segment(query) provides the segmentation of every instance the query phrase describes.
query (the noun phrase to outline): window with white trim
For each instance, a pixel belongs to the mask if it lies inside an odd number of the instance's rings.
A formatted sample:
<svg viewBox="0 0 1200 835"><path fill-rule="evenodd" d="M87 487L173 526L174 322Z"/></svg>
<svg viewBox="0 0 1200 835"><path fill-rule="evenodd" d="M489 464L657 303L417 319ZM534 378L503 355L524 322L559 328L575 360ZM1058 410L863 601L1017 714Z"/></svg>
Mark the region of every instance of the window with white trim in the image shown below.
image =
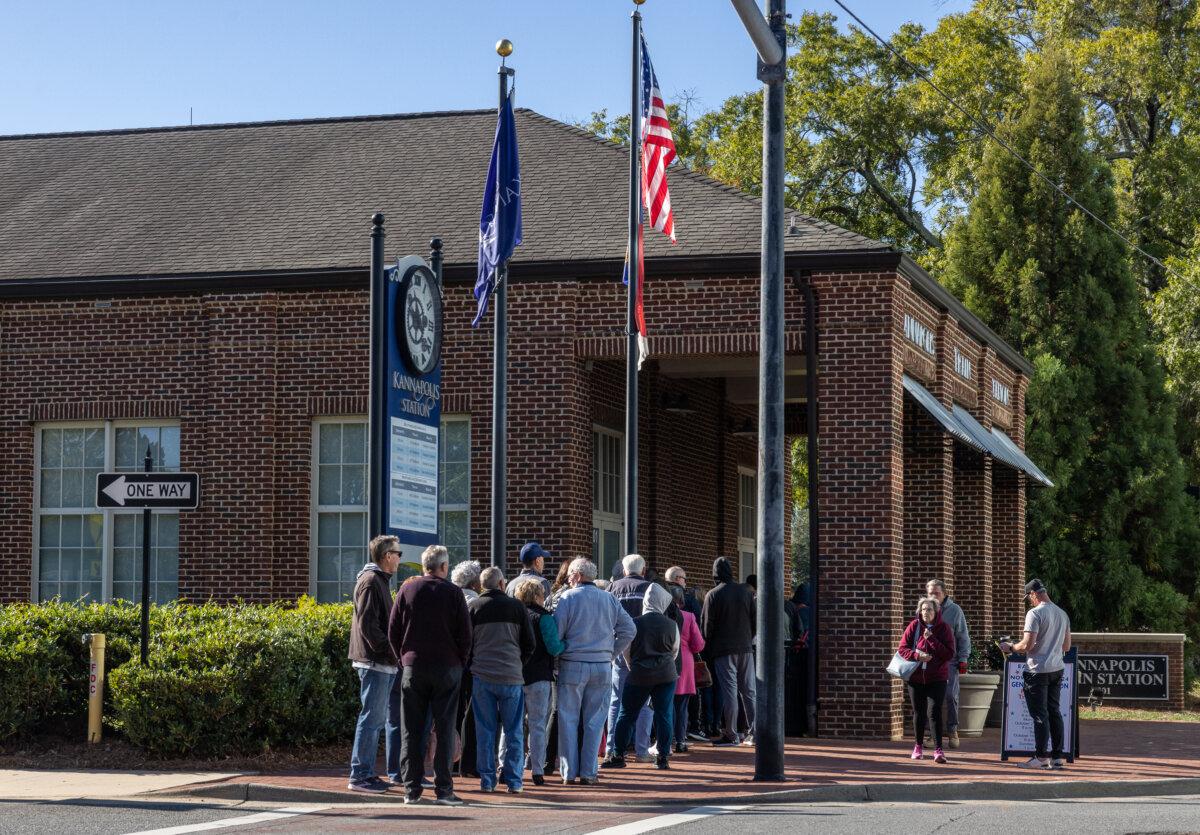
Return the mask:
<svg viewBox="0 0 1200 835"><path fill-rule="evenodd" d="M367 560L368 524L367 489L368 477L368 423L364 417L318 418L314 426L313 455L312 566L311 592L319 602L338 602L351 598L358 573ZM468 415L446 415L442 417L439 450L439 540L449 548L452 563L468 558L470 546L469 502L470 498L470 425ZM414 572L402 566L394 579L399 580Z"/></svg>
<svg viewBox="0 0 1200 835"><path fill-rule="evenodd" d="M368 424L363 418L340 419L318 419L314 434L314 495L315 560L314 595L319 602L337 602L351 598L357 574L367 559L367 460Z"/></svg>
<svg viewBox="0 0 1200 835"><path fill-rule="evenodd" d="M441 420L441 442L439 448L439 540L448 548L451 564L470 559L470 424L469 415L444 415Z"/></svg>
<svg viewBox="0 0 1200 835"><path fill-rule="evenodd" d="M593 427L592 479L593 483L593 546L592 559L596 563L600 577L607 578L623 555L621 551L624 538L624 434L598 425Z"/></svg>
<svg viewBox="0 0 1200 835"><path fill-rule="evenodd" d="M36 451L35 600L43 601L58 597L67 601L103 601L119 599L141 602L142 512L104 511L96 507L96 475L103 471L141 471L148 447L155 471L178 471L180 466L180 427L166 422L113 421L94 424L45 424L36 428ZM155 511L151 523L151 598L162 604L178 597L179 538L178 511Z"/></svg>
<svg viewBox="0 0 1200 835"><path fill-rule="evenodd" d="M740 581L744 582L747 576L755 572L755 567L757 544L757 478L755 470L744 467L738 467L738 539L737 543L739 559L738 572Z"/></svg>

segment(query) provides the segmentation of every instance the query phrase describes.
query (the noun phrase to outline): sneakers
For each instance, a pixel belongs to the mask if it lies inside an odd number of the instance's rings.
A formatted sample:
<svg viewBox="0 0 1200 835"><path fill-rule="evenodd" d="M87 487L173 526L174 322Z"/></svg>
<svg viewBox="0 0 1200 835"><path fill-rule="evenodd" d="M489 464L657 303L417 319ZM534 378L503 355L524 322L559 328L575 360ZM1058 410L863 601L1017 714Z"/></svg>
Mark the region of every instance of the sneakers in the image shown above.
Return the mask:
<svg viewBox="0 0 1200 835"><path fill-rule="evenodd" d="M404 805L413 805L420 804L422 799L421 794L417 793L416 794L406 793L404 797Z"/></svg>
<svg viewBox="0 0 1200 835"><path fill-rule="evenodd" d="M694 731L692 731L687 734L687 738L694 741L701 742L705 742L710 739L701 733Z"/></svg>
<svg viewBox="0 0 1200 835"><path fill-rule="evenodd" d="M545 780L544 775L540 774L532 774L532 780L535 786L542 786L545 784Z"/></svg>
<svg viewBox="0 0 1200 835"><path fill-rule="evenodd" d="M1061 770L1065 768L1066 763L1065 759L1061 758L1056 758L1051 761L1049 768L1053 770Z"/></svg>
<svg viewBox="0 0 1200 835"><path fill-rule="evenodd" d="M614 754L606 758L599 765L600 768L612 769L625 768L627 764L624 757L617 756Z"/></svg>
<svg viewBox="0 0 1200 835"><path fill-rule="evenodd" d="M670 768L668 755L661 755L656 758L655 763L657 769L662 770L667 770Z"/></svg>
<svg viewBox="0 0 1200 835"><path fill-rule="evenodd" d="M649 753L645 754L640 754L636 755L636 761L639 763L649 763L655 761L655 756Z"/></svg>
<svg viewBox="0 0 1200 835"><path fill-rule="evenodd" d="M507 786L507 794L519 794L523 793L523 785L516 785L514 786Z"/></svg>
<svg viewBox="0 0 1200 835"><path fill-rule="evenodd" d="M740 744L744 746L754 746L754 738L753 734L748 734L741 740Z"/></svg>
<svg viewBox="0 0 1200 835"><path fill-rule="evenodd" d="M373 794L383 794L387 792L389 788L389 784L377 777L373 777L365 780L355 781L349 782L347 787L350 791Z"/></svg>
<svg viewBox="0 0 1200 835"><path fill-rule="evenodd" d="M434 801L435 805L450 806L463 806L465 802L451 791L444 794L438 795ZM406 798L406 803L408 802Z"/></svg>
<svg viewBox="0 0 1200 835"><path fill-rule="evenodd" d="M659 756L659 750L657 742L650 744L647 750L647 754L652 757L656 757Z"/></svg>
<svg viewBox="0 0 1200 835"><path fill-rule="evenodd" d="M951 728L948 737L948 744L951 749L958 749L960 746L960 740L957 728Z"/></svg>
<svg viewBox="0 0 1200 835"><path fill-rule="evenodd" d="M1018 764L1018 767L1028 769L1047 770L1051 768L1051 764L1049 760L1041 759L1035 756L1024 762Z"/></svg>
<svg viewBox="0 0 1200 835"><path fill-rule="evenodd" d="M579 778L568 778L564 776L562 780L563 785L573 785L579 782Z"/></svg>
<svg viewBox="0 0 1200 835"><path fill-rule="evenodd" d="M711 744L715 747L728 747L735 746L739 743L736 737L722 736L713 740Z"/></svg>
<svg viewBox="0 0 1200 835"><path fill-rule="evenodd" d="M935 749L934 758L934 763L945 764L947 761L942 749L940 747Z"/></svg>
<svg viewBox="0 0 1200 835"><path fill-rule="evenodd" d="M580 776L578 779L580 784L583 785L593 786L598 785L598 777L594 777Z"/></svg>
<svg viewBox="0 0 1200 835"><path fill-rule="evenodd" d="M919 743L915 745L911 754L911 759L916 760L921 760L923 757L923 750L922 745Z"/></svg>
<svg viewBox="0 0 1200 835"><path fill-rule="evenodd" d="M677 742L674 746L674 753L679 754L688 753L689 748L688 744L683 742Z"/></svg>
<svg viewBox="0 0 1200 835"><path fill-rule="evenodd" d="M496 786L487 784L481 783L480 791L484 793L492 793L496 792Z"/></svg>

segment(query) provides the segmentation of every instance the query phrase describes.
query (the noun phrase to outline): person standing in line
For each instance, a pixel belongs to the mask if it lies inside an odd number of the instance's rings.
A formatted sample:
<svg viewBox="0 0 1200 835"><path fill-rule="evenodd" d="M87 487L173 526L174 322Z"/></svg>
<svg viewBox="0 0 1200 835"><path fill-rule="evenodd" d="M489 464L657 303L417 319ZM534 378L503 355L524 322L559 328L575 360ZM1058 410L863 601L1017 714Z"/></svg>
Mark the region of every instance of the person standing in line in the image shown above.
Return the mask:
<svg viewBox="0 0 1200 835"><path fill-rule="evenodd" d="M554 613L560 636L566 647L560 658L558 681L558 738L560 771L564 784L596 785L598 753L604 722L613 656L626 650L636 631L633 621L614 596L595 587L597 572L595 563L581 556L570 563L569 578L572 588L562 596Z"/></svg>
<svg viewBox="0 0 1200 835"><path fill-rule="evenodd" d="M714 663L714 686L720 689L721 735L712 741L713 746L730 746L743 742L738 733L739 702L745 713L750 731L744 743L752 745L756 691L753 648L756 625L755 599L752 590L744 584L735 582L731 560L721 557L713 562L713 575L716 585L705 597L702 612L702 633Z"/></svg>
<svg viewBox="0 0 1200 835"><path fill-rule="evenodd" d="M476 598L481 590L480 578L482 571L481 564L475 560L466 560L455 565L450 576L453 583L461 589L467 603Z"/></svg>
<svg viewBox="0 0 1200 835"><path fill-rule="evenodd" d="M680 654L680 673L676 688L674 700L674 752L680 754L688 752L687 734L689 709L689 702L696 694L697 690L695 682L695 655L704 650L705 644L694 615L685 608L686 603L683 586L671 584L670 590L683 621L683 626L680 632L681 645ZM661 743L658 750L663 750Z"/></svg>
<svg viewBox="0 0 1200 835"><path fill-rule="evenodd" d="M544 577L545 560L552 555L543 549L538 542L528 542L521 549L519 558L522 565L522 569L512 583L508 584L510 596L516 582L525 579L533 579L542 584L544 599L548 599L551 593L551 582Z"/></svg>
<svg viewBox="0 0 1200 835"><path fill-rule="evenodd" d="M400 665L388 642L388 620L392 604L390 582L399 565L401 552L398 540L392 536L377 536L369 543L368 550L370 560L357 575L353 596L353 610L348 655L360 680L360 713L356 725L348 788L352 791L379 794L387 792L389 785L376 774L379 737L388 719L388 699Z"/></svg>
<svg viewBox="0 0 1200 835"><path fill-rule="evenodd" d="M897 650L903 659L921 663L908 680L914 719L915 743L911 756L915 761L923 758L923 741L928 716L932 715L935 745L934 762L945 764L946 760L942 747L943 737L942 711L949 665L956 655L952 630L941 618L937 601L930 596L919 600L913 621L908 624L902 636Z"/></svg>
<svg viewBox="0 0 1200 835"><path fill-rule="evenodd" d="M389 644L402 665L400 701L403 779L406 803L420 803L430 716L436 736L436 751L434 759L436 804L454 806L463 804L454 792L451 768L456 736L454 726L462 672L470 657L472 640L471 623L462 591L446 579L449 572L449 551L442 545L430 545L421 554L423 576L408 579L401 587L394 600L388 628Z"/></svg>
<svg viewBox="0 0 1200 835"><path fill-rule="evenodd" d="M950 749L958 749L960 745L958 730L958 718L960 691L959 677L967 673L967 664L971 650L971 643L968 626L963 610L949 595L943 581L939 579L930 579L926 585L927 595L938 601L942 620L950 627L954 637L956 658L949 664L945 700L947 741Z"/></svg>
<svg viewBox="0 0 1200 835"><path fill-rule="evenodd" d="M1027 708L1034 724L1035 742L1035 756L1020 766L1025 768L1061 769L1066 766L1063 752L1064 728L1060 705L1062 682L1065 666L1063 656L1071 649L1071 633L1070 620L1066 612L1052 602L1044 585L1039 579L1033 579L1025 585L1025 594L1032 607L1026 614L1022 640L1014 644L1006 641L999 644L1003 653L1025 653L1026 669L1023 674L1023 686Z"/></svg>
<svg viewBox="0 0 1200 835"><path fill-rule="evenodd" d="M513 582L509 590L516 599L525 605L536 645L533 653L524 666L524 696L528 734L528 750L527 765L535 785L544 785L547 743L551 717L555 659L562 653L564 646L559 636L557 623L554 616L543 607L543 587L534 577ZM507 736L503 736L501 746L502 753L507 743Z"/></svg>
<svg viewBox="0 0 1200 835"><path fill-rule="evenodd" d="M681 641L678 626L666 612L672 601L672 595L661 585L649 584L643 602L643 613L635 622L635 635L625 655L629 671L614 732L615 740L614 752L600 765L604 768L623 768L626 764L624 753L630 741L636 717L649 699L652 704L658 747L656 767L664 770L669 768L670 741L673 733L673 702L678 673L677 661L681 651Z"/></svg>
<svg viewBox="0 0 1200 835"><path fill-rule="evenodd" d="M621 562L623 577L609 585L607 592L615 598L633 620L642 615L645 592L651 582L644 577L646 567L644 558L637 554L629 554ZM606 755L610 756L614 753L615 737L614 731L628 674L627 659L619 653L613 660L609 711L608 716L608 732ZM635 750L638 762L651 762L653 758L649 751L649 742L653 713L649 707L644 707L638 716L634 738Z"/></svg>
<svg viewBox="0 0 1200 835"><path fill-rule="evenodd" d="M693 658L692 669L693 694L686 705L688 725L685 729L686 736L682 740L692 739L698 741L707 741L708 737L703 733L709 721L705 718L706 712L711 714L711 687L698 687L695 683L695 664ZM679 566L669 567L664 575L668 584L677 586L683 590L684 602L680 608L684 611L691 613L698 630L702 611L702 606L694 590L687 586L686 570ZM701 644L704 638L698 637ZM679 712L678 707L676 711L677 717Z"/></svg>
<svg viewBox="0 0 1200 835"><path fill-rule="evenodd" d="M505 783L510 794L522 793L523 787L524 737L524 665L534 653L535 640L524 604L504 593L504 577L501 568L493 566L482 571L481 582L484 591L468 605L473 628L473 646L471 665L473 680L473 706L476 729L476 762L483 792L494 792L499 779ZM501 745L503 756L498 775L496 759L498 723L508 743Z"/></svg>
<svg viewBox="0 0 1200 835"><path fill-rule="evenodd" d="M549 611L553 612L557 606L557 604L562 595L571 588L568 577L569 577L570 561L564 561L560 566L555 579L551 585L551 591L546 600L545 607Z"/></svg>

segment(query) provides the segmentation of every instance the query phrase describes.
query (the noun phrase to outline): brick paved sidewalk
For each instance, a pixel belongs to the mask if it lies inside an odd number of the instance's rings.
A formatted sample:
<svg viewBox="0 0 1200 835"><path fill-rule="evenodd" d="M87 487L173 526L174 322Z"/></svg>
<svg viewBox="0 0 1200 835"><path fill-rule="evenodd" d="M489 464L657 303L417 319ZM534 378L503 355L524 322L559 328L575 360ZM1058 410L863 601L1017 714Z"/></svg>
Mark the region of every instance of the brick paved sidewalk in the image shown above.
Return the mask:
<svg viewBox="0 0 1200 835"><path fill-rule="evenodd" d="M1061 772L1030 772L1016 768L1016 761L999 761L999 731L990 728L981 739L964 739L961 749L947 752L949 764L910 760L911 742L790 739L787 745L786 782L753 782L753 748L720 748L694 743L689 754L672 756L670 771L659 771L652 765L632 762L624 770L601 771L599 787L563 786L556 776L547 776L547 786L537 787L527 780L521 796L480 792L477 779L456 780L455 791L469 802L569 803L574 804L726 803L771 793L841 786L896 787L929 782L931 786L981 787L1047 781L1060 786L1064 783L1127 783L1200 777L1200 723L1175 723L1081 720L1081 758ZM274 789L278 799L287 799L291 789L298 801L305 792L320 792L325 802L344 794L344 802L361 802L375 798L347 791L345 769L275 774L241 775L193 787L189 793L232 797L251 784L261 800ZM385 799L400 801L402 793L394 789Z"/></svg>

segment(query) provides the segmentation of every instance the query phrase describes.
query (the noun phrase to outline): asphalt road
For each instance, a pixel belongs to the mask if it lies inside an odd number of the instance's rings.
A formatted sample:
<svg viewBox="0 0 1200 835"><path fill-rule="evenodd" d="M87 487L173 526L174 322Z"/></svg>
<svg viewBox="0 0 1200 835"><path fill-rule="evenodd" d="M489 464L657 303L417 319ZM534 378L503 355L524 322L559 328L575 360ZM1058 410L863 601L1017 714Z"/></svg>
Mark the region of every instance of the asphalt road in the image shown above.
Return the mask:
<svg viewBox="0 0 1200 835"><path fill-rule="evenodd" d="M430 805L290 806L275 804L204 801L161 802L88 800L0 803L0 834L19 835L68 832L83 835L126 835L171 828L173 832L200 831L272 833L382 832L561 833L595 833L614 827L604 835L636 835L641 832L686 832L701 835L797 831L870 835L935 833L993 833L1036 832L1059 833L1200 833L1200 795L1186 796L1022 802L972 801L966 802L761 805L745 808L665 809L647 812L595 807L575 809L504 805L478 805L449 809Z"/></svg>

